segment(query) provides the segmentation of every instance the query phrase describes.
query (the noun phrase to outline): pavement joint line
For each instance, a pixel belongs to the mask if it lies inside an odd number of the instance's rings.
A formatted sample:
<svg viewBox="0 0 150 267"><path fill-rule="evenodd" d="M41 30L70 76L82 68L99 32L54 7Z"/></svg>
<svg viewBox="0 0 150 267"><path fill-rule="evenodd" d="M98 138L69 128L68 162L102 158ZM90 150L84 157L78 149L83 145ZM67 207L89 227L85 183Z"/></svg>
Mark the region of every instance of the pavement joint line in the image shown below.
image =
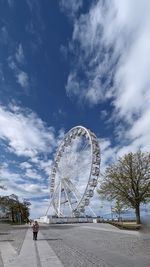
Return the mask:
<svg viewBox="0 0 150 267"><path fill-rule="evenodd" d="M2 259L1 250L0 253L0 266L3 267L4 267L3 260Z"/></svg>
<svg viewBox="0 0 150 267"><path fill-rule="evenodd" d="M33 242L32 237L32 229L28 227L25 238L20 251L19 255L12 245L8 242L9 241L0 243L0 246L1 258L3 262L3 266L0 267L33 267L31 266L38 267L62 267L63 265L57 256L43 236L41 232L39 230L38 236L38 240Z"/></svg>
<svg viewBox="0 0 150 267"><path fill-rule="evenodd" d="M10 241L6 241L8 242L0 243L0 247L1 255L4 267L5 266L7 266L14 261L14 260L17 256L17 252L15 250L9 242Z"/></svg>
<svg viewBox="0 0 150 267"><path fill-rule="evenodd" d="M48 243L44 238L42 233L40 232L39 231L38 236L39 240L37 240L36 244L38 251L41 263L41 267L63 267L63 265L56 254L55 253Z"/></svg>
<svg viewBox="0 0 150 267"><path fill-rule="evenodd" d="M37 267L42 267L41 263L40 258L37 247L37 242L34 242L36 254L37 260Z"/></svg>
<svg viewBox="0 0 150 267"><path fill-rule="evenodd" d="M28 229L21 249L19 256L17 252L9 243L9 242L2 244L2 248L1 253L2 251L2 257L4 265L4 267L28 267L32 266L36 267L37 266L35 248L34 249L34 244L32 241L31 243L32 233L30 229Z"/></svg>

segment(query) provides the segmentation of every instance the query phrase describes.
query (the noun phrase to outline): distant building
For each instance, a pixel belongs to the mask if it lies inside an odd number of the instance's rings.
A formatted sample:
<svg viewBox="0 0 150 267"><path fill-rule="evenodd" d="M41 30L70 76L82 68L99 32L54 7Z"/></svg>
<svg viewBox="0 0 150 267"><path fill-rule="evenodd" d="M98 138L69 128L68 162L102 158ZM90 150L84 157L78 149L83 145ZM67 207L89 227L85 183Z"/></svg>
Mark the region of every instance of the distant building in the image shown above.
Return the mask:
<svg viewBox="0 0 150 267"><path fill-rule="evenodd" d="M4 207L0 207L0 218L4 218L8 217L8 209Z"/></svg>

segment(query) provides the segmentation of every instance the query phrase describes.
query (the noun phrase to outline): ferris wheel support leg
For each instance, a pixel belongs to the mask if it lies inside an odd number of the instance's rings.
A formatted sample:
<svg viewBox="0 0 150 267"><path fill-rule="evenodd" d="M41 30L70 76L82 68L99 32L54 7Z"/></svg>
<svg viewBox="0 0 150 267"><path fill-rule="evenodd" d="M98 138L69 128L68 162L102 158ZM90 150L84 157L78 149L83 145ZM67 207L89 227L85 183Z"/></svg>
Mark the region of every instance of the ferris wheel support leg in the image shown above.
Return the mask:
<svg viewBox="0 0 150 267"><path fill-rule="evenodd" d="M55 191L52 196L52 198L49 205L47 210L45 216L47 216L49 210L51 205L52 205L52 203L54 199L56 193L58 189L60 182L59 182L57 187Z"/></svg>
<svg viewBox="0 0 150 267"><path fill-rule="evenodd" d="M88 206L88 207L93 214L95 218L96 217L98 216L96 214L90 206Z"/></svg>
<svg viewBox="0 0 150 267"><path fill-rule="evenodd" d="M70 198L68 194L67 193L66 187L65 183L63 183L65 194L69 204L70 210L71 208L72 216L73 214L73 208L72 207Z"/></svg>
<svg viewBox="0 0 150 267"><path fill-rule="evenodd" d="M46 217L47 215L49 210L52 204L55 194L54 193L50 202L47 210L45 214Z"/></svg>
<svg viewBox="0 0 150 267"><path fill-rule="evenodd" d="M61 194L62 184L60 180L59 194L58 205L58 217L60 217L61 213Z"/></svg>
<svg viewBox="0 0 150 267"><path fill-rule="evenodd" d="M45 214L46 217L47 215L49 210L52 202L51 200L47 210Z"/></svg>

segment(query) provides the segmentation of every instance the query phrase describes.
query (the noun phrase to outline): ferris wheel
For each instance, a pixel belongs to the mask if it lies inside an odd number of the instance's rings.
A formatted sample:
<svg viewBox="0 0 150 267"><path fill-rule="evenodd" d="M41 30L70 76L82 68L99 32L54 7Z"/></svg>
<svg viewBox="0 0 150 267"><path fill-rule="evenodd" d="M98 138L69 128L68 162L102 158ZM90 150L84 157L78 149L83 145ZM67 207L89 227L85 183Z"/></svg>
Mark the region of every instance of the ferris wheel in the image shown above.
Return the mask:
<svg viewBox="0 0 150 267"><path fill-rule="evenodd" d="M50 190L51 200L50 205L52 205L58 217L66 217L64 216L78 217L85 214L85 209L89 207L90 201L94 194L94 190L97 185L98 179L100 172L100 149L98 141L96 135L90 130L82 126L76 126L69 131L65 136L63 140L60 144L57 150L52 169L51 173L50 182ZM46 214L47 215L49 207Z"/></svg>

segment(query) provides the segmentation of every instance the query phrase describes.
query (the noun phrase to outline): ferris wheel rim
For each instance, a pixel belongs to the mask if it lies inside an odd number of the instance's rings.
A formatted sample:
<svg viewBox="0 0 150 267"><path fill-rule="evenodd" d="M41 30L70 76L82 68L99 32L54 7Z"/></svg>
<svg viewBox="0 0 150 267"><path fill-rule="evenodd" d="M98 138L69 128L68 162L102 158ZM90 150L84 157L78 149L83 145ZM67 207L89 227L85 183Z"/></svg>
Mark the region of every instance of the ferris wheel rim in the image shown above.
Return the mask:
<svg viewBox="0 0 150 267"><path fill-rule="evenodd" d="M79 211L81 208L81 204L83 209L90 204L86 205L86 201L87 199L87 203L90 198L91 197L93 196L95 187L91 188L92 187L90 184L91 180L91 176L93 176L93 182L94 180L96 185L98 178L100 171L100 169L97 176L96 174L96 176L92 174L93 166L93 148L92 135L94 139L94 142L96 142L96 146L98 147L99 151L99 161L98 165L100 166L100 149L96 135L89 129L85 128L87 127L81 126L80 125L72 128L66 133L57 150L56 155L54 159L54 167L58 161L59 154L61 154L61 149L65 146L65 142L69 136L71 140L73 138L69 135L74 133L75 130L75 136L80 136L78 132L76 131L80 130L85 132L87 136L86 136L90 145L90 151L91 163L90 161L91 166L87 181L84 191L81 196L74 210L75 211ZM91 193L92 196L88 196L88 192L92 192ZM54 204L54 208L57 213L57 209L55 206L55 202ZM57 175L54 175L54 184L55 182L56 178L55 176ZM55 191L53 191L52 196L53 197L55 193ZM53 173L54 168L53 166L52 171ZM83 205L83 200L85 200L85 202ZM56 168L57 170L57 165Z"/></svg>

